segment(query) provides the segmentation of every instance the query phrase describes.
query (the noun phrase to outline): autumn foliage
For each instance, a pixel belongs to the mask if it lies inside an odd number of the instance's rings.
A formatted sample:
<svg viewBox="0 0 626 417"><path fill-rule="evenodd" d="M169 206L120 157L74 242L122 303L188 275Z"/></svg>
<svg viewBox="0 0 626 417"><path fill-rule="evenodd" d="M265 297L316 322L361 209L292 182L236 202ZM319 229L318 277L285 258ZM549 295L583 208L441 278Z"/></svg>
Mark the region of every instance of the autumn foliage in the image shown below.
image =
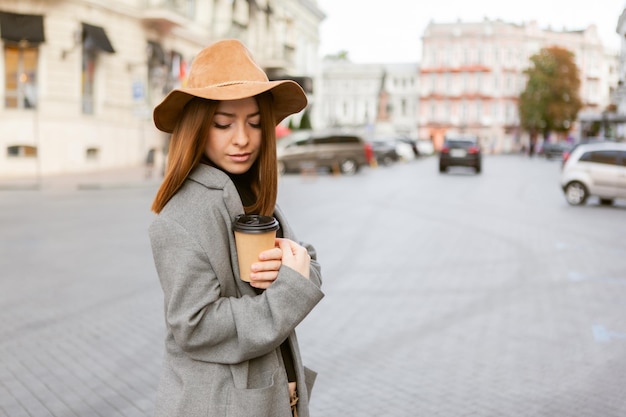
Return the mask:
<svg viewBox="0 0 626 417"><path fill-rule="evenodd" d="M551 132L568 132L575 121L583 103L580 98L580 79L579 70L575 62L573 53L563 48L557 47L542 48L538 54L530 57L531 65L525 72L528 78L525 90L520 94L519 107L520 122L523 129L530 133L531 137L535 137L540 133L546 136Z"/></svg>

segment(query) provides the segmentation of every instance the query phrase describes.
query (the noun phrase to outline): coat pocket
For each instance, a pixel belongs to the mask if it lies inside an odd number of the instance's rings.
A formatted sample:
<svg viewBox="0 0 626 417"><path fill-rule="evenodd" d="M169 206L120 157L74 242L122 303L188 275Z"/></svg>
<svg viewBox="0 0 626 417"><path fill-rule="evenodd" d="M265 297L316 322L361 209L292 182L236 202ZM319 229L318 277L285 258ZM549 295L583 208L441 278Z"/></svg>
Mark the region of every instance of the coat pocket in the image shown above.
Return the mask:
<svg viewBox="0 0 626 417"><path fill-rule="evenodd" d="M244 389L232 388L229 397L228 405L226 417L291 417L288 384L285 372L282 368L277 368L272 377L271 383L268 387L249 389Z"/></svg>

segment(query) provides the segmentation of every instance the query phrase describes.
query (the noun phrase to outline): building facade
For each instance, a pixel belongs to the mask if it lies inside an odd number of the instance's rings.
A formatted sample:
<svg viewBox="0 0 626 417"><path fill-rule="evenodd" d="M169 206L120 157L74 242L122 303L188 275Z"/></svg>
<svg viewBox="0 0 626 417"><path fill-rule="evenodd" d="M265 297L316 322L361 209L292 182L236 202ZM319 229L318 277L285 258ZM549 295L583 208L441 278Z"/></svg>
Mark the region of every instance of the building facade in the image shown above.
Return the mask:
<svg viewBox="0 0 626 417"><path fill-rule="evenodd" d="M626 6L620 16L616 28L616 33L620 36L621 42L620 48L618 55L617 87L615 90L613 98L616 104L616 113L615 117L620 120L616 124L616 135L620 138L626 138Z"/></svg>
<svg viewBox="0 0 626 417"><path fill-rule="evenodd" d="M55 0L4 0L0 6L0 35L2 47L0 66L4 82L0 84L0 96L4 98L0 111L0 177L37 176L71 172L87 172L140 164L152 153L157 164L162 163L169 137L154 128L151 118L152 109L172 88L182 85L195 54L206 45L218 39L237 38L244 42L271 78L290 78L300 82L309 93L312 88L311 76L319 72L317 56L319 41L319 25L324 16L314 0Z"/></svg>
<svg viewBox="0 0 626 417"><path fill-rule="evenodd" d="M367 135L390 135L415 136L417 131L418 63L378 64L357 64L344 59L326 59L322 65L322 72L317 91L319 104L314 110L313 126L326 127L348 127L364 130Z"/></svg>
<svg viewBox="0 0 626 417"><path fill-rule="evenodd" d="M486 19L481 22L430 23L423 33L422 58L420 69L419 136L432 139L437 147L441 145L444 135L450 132L464 132L478 135L484 148L493 152L507 152L516 151L526 144L528 137L520 130L517 106L519 96L525 87L526 81L524 70L528 67L530 57L544 47L559 46L572 51L581 76L580 94L584 104L583 112L601 112L610 102L611 68L615 68L615 63L606 52L593 25L581 31L557 31L539 28L535 22L520 25Z"/></svg>

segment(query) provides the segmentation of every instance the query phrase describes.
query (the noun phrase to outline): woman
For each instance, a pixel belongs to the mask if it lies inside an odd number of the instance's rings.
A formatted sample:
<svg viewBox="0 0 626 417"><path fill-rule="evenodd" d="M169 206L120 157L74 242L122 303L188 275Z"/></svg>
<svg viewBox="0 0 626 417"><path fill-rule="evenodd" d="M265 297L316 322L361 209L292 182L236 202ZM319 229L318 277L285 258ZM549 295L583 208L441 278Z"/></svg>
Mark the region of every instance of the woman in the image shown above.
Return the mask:
<svg viewBox="0 0 626 417"><path fill-rule="evenodd" d="M227 416L256 417L309 416L308 401L315 374L303 366L294 329L322 298L320 270L313 247L300 244L276 204L278 180L275 141L275 125L288 115L301 111L306 105L306 97L302 89L292 81L270 81L238 40L226 40L214 43L200 52L191 66L187 87L173 90L154 110L155 125L164 132L172 133L166 174L151 208L158 214L150 227L150 236L156 268L164 294L166 332L164 364L156 404L156 417ZM281 223L275 248L260 253L258 262L251 266L251 283L241 281L232 226L235 217L244 213L274 216Z"/></svg>

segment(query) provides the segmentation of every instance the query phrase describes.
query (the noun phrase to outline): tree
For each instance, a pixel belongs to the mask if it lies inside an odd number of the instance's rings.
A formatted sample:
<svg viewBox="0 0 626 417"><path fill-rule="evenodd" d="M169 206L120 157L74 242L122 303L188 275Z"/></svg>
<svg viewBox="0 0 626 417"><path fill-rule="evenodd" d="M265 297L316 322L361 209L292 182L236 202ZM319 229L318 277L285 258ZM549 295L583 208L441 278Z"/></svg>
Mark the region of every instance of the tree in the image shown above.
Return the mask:
<svg viewBox="0 0 626 417"><path fill-rule="evenodd" d="M304 130L308 130L312 129L312 126L309 113L308 110L305 110L300 121L299 129Z"/></svg>
<svg viewBox="0 0 626 417"><path fill-rule="evenodd" d="M576 119L582 105L579 93L580 87L580 75L574 59L574 53L559 47L542 48L539 53L530 57L531 65L525 72L528 78L525 90L521 94L518 102L521 127L530 134L532 143L541 132L546 138L550 132L568 132Z"/></svg>
<svg viewBox="0 0 626 417"><path fill-rule="evenodd" d="M345 50L341 50L333 54L329 54L325 55L324 59L330 61L350 61L349 54L349 52Z"/></svg>

